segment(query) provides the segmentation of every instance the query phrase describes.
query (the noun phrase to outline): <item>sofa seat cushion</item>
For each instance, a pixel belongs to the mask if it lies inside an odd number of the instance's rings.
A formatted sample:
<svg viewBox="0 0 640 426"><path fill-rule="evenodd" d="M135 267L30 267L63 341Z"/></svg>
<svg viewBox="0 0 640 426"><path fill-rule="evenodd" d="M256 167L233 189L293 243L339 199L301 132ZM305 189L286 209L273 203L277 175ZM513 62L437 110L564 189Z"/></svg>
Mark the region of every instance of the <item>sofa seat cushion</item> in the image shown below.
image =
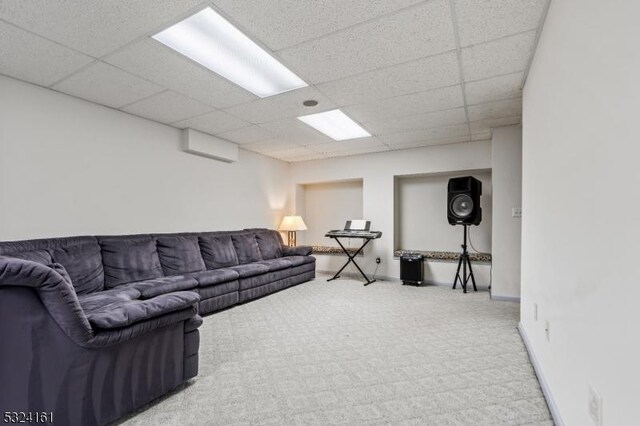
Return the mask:
<svg viewBox="0 0 640 426"><path fill-rule="evenodd" d="M56 248L52 252L52 258L53 262L63 265L71 279L74 289L78 295L96 292L104 289L104 273L100 247L96 241L89 241L82 244Z"/></svg>
<svg viewBox="0 0 640 426"><path fill-rule="evenodd" d="M140 299L149 299L161 295L170 293L195 289L199 285L195 278L187 276L170 276L131 283L116 287L116 289L123 288L121 289L130 288L135 289L140 292Z"/></svg>
<svg viewBox="0 0 640 426"><path fill-rule="evenodd" d="M197 236L159 236L157 239L157 248L160 261L165 275L178 275L206 270L205 269L205 264L202 257Z"/></svg>
<svg viewBox="0 0 640 426"><path fill-rule="evenodd" d="M269 269L267 266L259 263L250 263L252 264L240 265L229 268L237 272L240 278L246 278L268 273Z"/></svg>
<svg viewBox="0 0 640 426"><path fill-rule="evenodd" d="M91 325L96 328L106 330L115 329L129 326L136 323L165 315L174 312L189 308L198 303L200 299L196 292L187 291L161 295L147 300L125 300L115 301L104 306L91 309L85 309L85 313Z"/></svg>
<svg viewBox="0 0 640 426"><path fill-rule="evenodd" d="M232 241L230 235L205 235L199 237L199 245L206 268L210 270L224 268L237 265L239 264L237 255Z"/></svg>
<svg viewBox="0 0 640 426"><path fill-rule="evenodd" d="M288 269L292 267L292 262L286 258L276 258L278 259L273 259L257 262L264 265L268 267L269 272L281 270Z"/></svg>
<svg viewBox="0 0 640 426"><path fill-rule="evenodd" d="M110 305L120 303L124 301L138 300L141 295L139 291L133 288L117 288L115 289L109 290L88 294L78 296L78 300L82 308L86 312L92 312Z"/></svg>
<svg viewBox="0 0 640 426"><path fill-rule="evenodd" d="M316 261L315 257L311 256L287 256L281 259L287 259L294 267L309 263L312 263Z"/></svg>
<svg viewBox="0 0 640 426"><path fill-rule="evenodd" d="M156 246L156 241L150 237L141 236L143 237L108 237L100 239L100 245L102 249L105 277L105 287L110 288L123 284L157 278L163 277L163 271L160 262Z"/></svg>
<svg viewBox="0 0 640 426"><path fill-rule="evenodd" d="M232 269L225 268L225 269L208 270L206 271L198 272L186 275L186 276L194 279L198 282L198 287L205 287L219 284L237 280L239 277L239 273Z"/></svg>

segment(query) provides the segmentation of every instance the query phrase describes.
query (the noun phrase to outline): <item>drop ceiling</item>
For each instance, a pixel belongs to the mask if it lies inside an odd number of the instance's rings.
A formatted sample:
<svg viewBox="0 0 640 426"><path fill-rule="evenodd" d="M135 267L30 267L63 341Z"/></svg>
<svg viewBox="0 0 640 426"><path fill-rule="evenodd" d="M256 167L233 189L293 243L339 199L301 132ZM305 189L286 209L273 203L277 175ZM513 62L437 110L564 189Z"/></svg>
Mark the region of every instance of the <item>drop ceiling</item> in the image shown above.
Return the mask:
<svg viewBox="0 0 640 426"><path fill-rule="evenodd" d="M243 148L289 162L489 139L492 127L520 123L522 90L548 0L255 0L251 1L219 0L208 2L190 0L47 0L1 0L0 5L0 73L181 129L192 128L237 143ZM210 5L309 84L304 88L261 99L150 38L153 34ZM295 119L299 116L339 108L371 133L372 137L336 142ZM301 103L309 98L319 101L316 107L304 107Z"/></svg>

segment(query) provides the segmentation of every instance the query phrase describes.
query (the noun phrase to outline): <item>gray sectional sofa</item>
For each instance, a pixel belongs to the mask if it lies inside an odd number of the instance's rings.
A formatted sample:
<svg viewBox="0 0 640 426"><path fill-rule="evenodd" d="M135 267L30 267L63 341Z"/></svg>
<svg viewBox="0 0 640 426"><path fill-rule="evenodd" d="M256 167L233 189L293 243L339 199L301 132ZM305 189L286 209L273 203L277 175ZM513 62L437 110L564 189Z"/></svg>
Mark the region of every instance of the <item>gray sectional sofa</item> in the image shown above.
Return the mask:
<svg viewBox="0 0 640 426"><path fill-rule="evenodd" d="M53 412L54 423L73 425L105 424L144 405L197 375L200 316L233 306L315 278L315 263L310 247L285 247L278 232L265 229L248 229L243 231L117 236L75 237L7 242L0 243L0 412Z"/></svg>

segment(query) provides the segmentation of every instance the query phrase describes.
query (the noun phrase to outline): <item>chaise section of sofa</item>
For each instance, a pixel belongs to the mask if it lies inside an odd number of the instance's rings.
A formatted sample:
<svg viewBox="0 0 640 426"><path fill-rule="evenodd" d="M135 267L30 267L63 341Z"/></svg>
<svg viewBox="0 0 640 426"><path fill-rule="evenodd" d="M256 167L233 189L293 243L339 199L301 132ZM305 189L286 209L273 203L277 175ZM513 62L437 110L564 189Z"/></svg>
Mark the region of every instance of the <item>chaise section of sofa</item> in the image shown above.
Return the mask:
<svg viewBox="0 0 640 426"><path fill-rule="evenodd" d="M0 410L4 411L53 413L55 423L73 425L105 424L139 408L146 403L170 391L197 374L198 326L202 323L197 311L199 296L192 291L179 291L146 297L135 287L105 289L101 249L95 237L81 237L19 242L0 243L0 339L0 382L6 391L0 392Z"/></svg>
<svg viewBox="0 0 640 426"><path fill-rule="evenodd" d="M13 392L0 392L0 409L7 411L52 411L59 424L80 425L104 424L139 408L197 375L200 316L222 310L315 278L315 263L310 247L285 247L278 232L266 229L247 229L240 231L83 237L75 237L0 243L0 339L8 344L0 345L0 382Z"/></svg>

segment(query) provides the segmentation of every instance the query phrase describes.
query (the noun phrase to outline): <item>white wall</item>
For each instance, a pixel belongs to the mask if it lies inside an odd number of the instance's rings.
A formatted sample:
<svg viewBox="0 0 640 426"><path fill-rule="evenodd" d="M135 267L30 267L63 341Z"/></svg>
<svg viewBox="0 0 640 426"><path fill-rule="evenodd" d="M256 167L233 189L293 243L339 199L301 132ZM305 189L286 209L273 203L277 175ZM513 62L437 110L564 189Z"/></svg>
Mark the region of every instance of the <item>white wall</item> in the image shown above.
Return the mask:
<svg viewBox="0 0 640 426"><path fill-rule="evenodd" d="M640 203L638 199L640 144L638 117L640 110L640 51L637 46L640 39L640 1L563 0L552 2L524 92L523 129L522 309L522 324L565 425L591 425L588 409L588 390L591 385L603 398L604 425L630 425L639 423L640 360L640 281L638 270ZM544 322L549 320L550 340L545 339ZM539 321L533 319L533 305L538 303Z"/></svg>
<svg viewBox="0 0 640 426"><path fill-rule="evenodd" d="M362 180L355 181L331 182L327 183L304 185L304 211L298 211L304 218L306 224L309 230L297 233L298 244L329 246L339 246L332 240L323 236L329 229L343 229L346 219L361 219L363 213Z"/></svg>
<svg viewBox="0 0 640 426"><path fill-rule="evenodd" d="M376 269L375 258L380 257L382 261L377 275L399 277L399 260L393 257L394 243L394 176L401 175L458 172L491 168L491 145L489 141L476 142L437 146L408 150L302 162L291 164L291 192L298 198L292 201L293 206L300 207L300 191L295 190L299 185L329 181L352 179L363 179L363 218L372 221L372 228L383 233L382 238L373 241L363 259L357 261L367 273L371 274ZM456 263L429 261L425 263L425 279L441 283L452 282L455 274ZM318 270L336 271L344 261L343 257L318 255ZM487 286L489 279L489 266L479 264L474 270L479 285ZM459 230L451 226L451 233ZM443 210L446 204L444 199Z"/></svg>
<svg viewBox="0 0 640 426"><path fill-rule="evenodd" d="M424 175L407 177L403 176L396 179L396 249L415 250L449 251L460 252L463 238L463 228L459 226L455 227L449 224L447 217L447 190L449 178L460 177L460 173L446 174ZM469 245L468 250L473 253L473 247L480 252L491 253L492 202L491 171L475 171L464 175L471 175L482 182L482 194L481 198L482 218L480 225L469 227L469 232L473 246Z"/></svg>
<svg viewBox="0 0 640 426"><path fill-rule="evenodd" d="M276 227L287 209L289 164L242 150L238 163L228 164L181 152L180 130L22 82L0 76L0 240L87 234L125 233L236 229L244 227Z"/></svg>
<svg viewBox="0 0 640 426"><path fill-rule="evenodd" d="M492 258L493 262L492 281L492 293L493 297L517 299L520 297L521 249L521 218L513 218L512 209L521 207L522 201L522 126L510 126L494 129L492 137L492 180L494 193L493 198L493 220L498 225L493 227L492 234Z"/></svg>

